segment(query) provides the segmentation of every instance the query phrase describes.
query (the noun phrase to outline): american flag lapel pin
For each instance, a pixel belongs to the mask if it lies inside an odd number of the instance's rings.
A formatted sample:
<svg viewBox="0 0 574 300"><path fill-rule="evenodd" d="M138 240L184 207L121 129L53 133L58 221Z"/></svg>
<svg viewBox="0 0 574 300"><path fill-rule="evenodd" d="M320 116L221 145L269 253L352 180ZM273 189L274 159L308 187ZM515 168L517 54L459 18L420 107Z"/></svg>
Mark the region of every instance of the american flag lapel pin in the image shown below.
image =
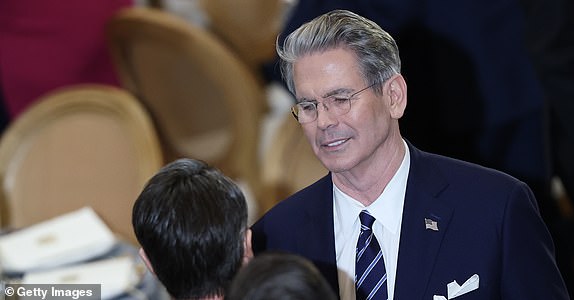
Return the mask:
<svg viewBox="0 0 574 300"><path fill-rule="evenodd" d="M438 225L437 221L431 220L433 219L426 218L424 219L425 223L425 229L429 230L438 231Z"/></svg>

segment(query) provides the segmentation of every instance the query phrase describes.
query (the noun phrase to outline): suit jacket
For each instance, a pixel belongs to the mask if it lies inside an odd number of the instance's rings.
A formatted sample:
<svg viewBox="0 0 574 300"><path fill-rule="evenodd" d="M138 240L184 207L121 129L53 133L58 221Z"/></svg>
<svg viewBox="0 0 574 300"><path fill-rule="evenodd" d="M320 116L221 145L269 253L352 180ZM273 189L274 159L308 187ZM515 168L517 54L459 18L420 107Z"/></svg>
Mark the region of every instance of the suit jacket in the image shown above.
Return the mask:
<svg viewBox="0 0 574 300"><path fill-rule="evenodd" d="M535 198L527 185L506 174L468 163L421 151L409 144L411 161L405 198L395 286L395 299L433 299L433 295L447 296L447 284L455 281L461 285L475 273L480 277L479 288L455 299L521 299L569 299L565 286L555 262L553 242L539 214ZM333 184L330 174L279 203L262 217L253 227L253 245L255 253L267 250L292 252L312 260L333 288L338 292L333 219ZM426 229L425 219L437 221L438 231Z"/></svg>

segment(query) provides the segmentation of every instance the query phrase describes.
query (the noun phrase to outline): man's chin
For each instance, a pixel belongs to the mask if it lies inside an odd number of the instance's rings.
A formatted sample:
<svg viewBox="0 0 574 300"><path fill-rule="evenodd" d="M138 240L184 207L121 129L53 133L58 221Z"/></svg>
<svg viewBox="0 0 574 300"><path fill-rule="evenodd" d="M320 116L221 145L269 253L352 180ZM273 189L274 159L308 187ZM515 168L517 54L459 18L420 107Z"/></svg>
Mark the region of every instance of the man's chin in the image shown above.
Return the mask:
<svg viewBox="0 0 574 300"><path fill-rule="evenodd" d="M348 162L346 161L330 159L321 159L322 164L324 165L326 169L333 173L338 173L346 171L350 168Z"/></svg>

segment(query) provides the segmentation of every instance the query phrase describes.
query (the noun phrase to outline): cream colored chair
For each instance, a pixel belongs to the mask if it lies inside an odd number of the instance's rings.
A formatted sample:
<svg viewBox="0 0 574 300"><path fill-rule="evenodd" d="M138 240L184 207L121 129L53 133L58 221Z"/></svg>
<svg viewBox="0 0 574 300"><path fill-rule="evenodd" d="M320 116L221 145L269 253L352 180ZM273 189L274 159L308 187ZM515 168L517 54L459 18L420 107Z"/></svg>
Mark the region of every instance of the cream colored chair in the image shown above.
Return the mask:
<svg viewBox="0 0 574 300"><path fill-rule="evenodd" d="M132 205L146 182L162 165L159 142L150 118L139 102L129 93L121 89L99 85L79 85L56 90L37 101L7 128L0 142L0 210L2 214L2 225L11 228L20 228L90 205L113 231L130 242L135 242L131 221Z"/></svg>
<svg viewBox="0 0 574 300"><path fill-rule="evenodd" d="M259 167L257 157L260 121L266 108L264 88L251 71L238 57L211 33L169 13L159 10L139 7L123 10L111 19L107 27L108 42L124 87L132 92L146 107L153 117L162 141L166 163L178 157L189 157L203 160L217 167L234 179L246 182L257 199L259 182Z"/></svg>
<svg viewBox="0 0 574 300"><path fill-rule="evenodd" d="M291 7L286 0L199 0L200 7L204 10L207 17L209 30L213 32L236 52L247 65L254 70L259 70L263 64L271 62L275 57L275 42L278 35L284 25L284 18Z"/></svg>
<svg viewBox="0 0 574 300"><path fill-rule="evenodd" d="M284 116L263 156L262 171L263 184L267 195L266 201L262 206L261 210L264 212L280 201L307 186L326 175L328 171L322 164L315 155L311 147L303 134L300 124L292 117L290 112L286 112L289 114Z"/></svg>

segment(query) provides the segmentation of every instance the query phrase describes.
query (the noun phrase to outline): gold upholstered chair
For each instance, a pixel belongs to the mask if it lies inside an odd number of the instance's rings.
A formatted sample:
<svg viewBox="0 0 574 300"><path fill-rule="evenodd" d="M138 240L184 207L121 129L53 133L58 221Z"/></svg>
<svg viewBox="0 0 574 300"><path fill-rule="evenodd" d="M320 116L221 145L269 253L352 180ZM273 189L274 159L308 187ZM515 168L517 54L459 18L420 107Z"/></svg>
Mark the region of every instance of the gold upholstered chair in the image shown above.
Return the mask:
<svg viewBox="0 0 574 300"><path fill-rule="evenodd" d="M328 174L328 171L317 158L302 131L300 124L292 117L290 112L286 111L270 142L268 147L263 154L262 171L263 185L265 188L267 200L261 210L264 212L283 199L304 188L324 176Z"/></svg>
<svg viewBox="0 0 574 300"><path fill-rule="evenodd" d="M154 127L146 111L132 95L122 89L101 85L77 85L56 90L42 97L14 121L5 131L0 141L0 201L1 223L4 228L20 228L40 222L89 205L116 234L130 242L136 243L131 224L132 205L146 182L162 165L161 151Z"/></svg>
<svg viewBox="0 0 574 300"><path fill-rule="evenodd" d="M281 32L285 21L285 17L291 7L286 0L198 0L199 6L206 14L208 29L216 35L236 52L239 56L251 69L258 70L264 64L271 62L275 57L275 42L277 37Z"/></svg>
<svg viewBox="0 0 574 300"><path fill-rule="evenodd" d="M189 157L203 160L217 167L233 179L246 183L257 199L259 184L259 168L257 154L261 118L265 110L265 89L248 67L236 55L211 33L169 13L156 9L136 7L122 10L110 20L107 27L108 42L123 86L134 94L150 112L158 129L166 162L179 157Z"/></svg>

